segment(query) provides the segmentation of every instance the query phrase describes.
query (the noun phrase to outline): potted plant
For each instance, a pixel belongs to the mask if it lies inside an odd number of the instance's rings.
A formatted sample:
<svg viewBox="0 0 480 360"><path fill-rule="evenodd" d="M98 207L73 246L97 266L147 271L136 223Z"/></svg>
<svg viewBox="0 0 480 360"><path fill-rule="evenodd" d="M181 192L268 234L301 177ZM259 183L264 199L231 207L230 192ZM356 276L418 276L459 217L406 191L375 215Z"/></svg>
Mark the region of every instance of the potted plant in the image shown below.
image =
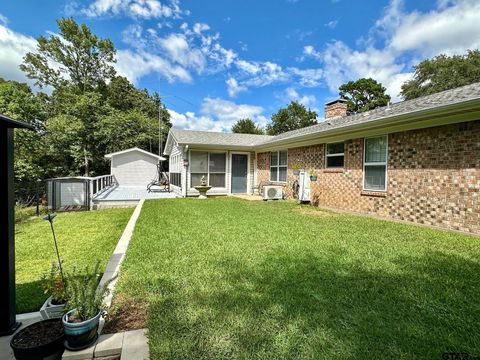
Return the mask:
<svg viewBox="0 0 480 360"><path fill-rule="evenodd" d="M104 310L104 299L108 292L108 282L99 287L100 274L98 273L99 265L98 261L92 273L86 266L84 274L79 274L75 266L67 278L67 296L68 294L67 308L68 312L62 318L65 336L65 347L70 350L74 351L83 349L93 344L98 338L98 330L100 318Z"/></svg>
<svg viewBox="0 0 480 360"><path fill-rule="evenodd" d="M50 271L46 273L42 276L41 283L44 293L50 295L41 308L40 313L43 319L61 318L65 314L66 291L59 266L53 262Z"/></svg>
<svg viewBox="0 0 480 360"><path fill-rule="evenodd" d="M297 163L296 163L292 165L293 173L296 177L297 176L300 174L300 165Z"/></svg>
<svg viewBox="0 0 480 360"><path fill-rule="evenodd" d="M61 319L57 318L57 319L42 320L26 327L15 334L10 341L10 345L17 360L45 359L54 360L61 359L64 349L64 333Z"/></svg>
<svg viewBox="0 0 480 360"><path fill-rule="evenodd" d="M317 175L316 173L312 168L309 172L311 182L312 181L317 181Z"/></svg>

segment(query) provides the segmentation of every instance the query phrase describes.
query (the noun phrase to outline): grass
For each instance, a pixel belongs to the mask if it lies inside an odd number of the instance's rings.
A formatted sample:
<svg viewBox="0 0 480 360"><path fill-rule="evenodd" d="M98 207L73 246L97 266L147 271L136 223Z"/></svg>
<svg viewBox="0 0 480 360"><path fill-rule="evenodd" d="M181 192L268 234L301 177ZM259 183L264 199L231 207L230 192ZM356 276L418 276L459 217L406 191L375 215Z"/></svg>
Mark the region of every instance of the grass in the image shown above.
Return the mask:
<svg viewBox="0 0 480 360"><path fill-rule="evenodd" d="M18 223L26 221L36 216L36 208L35 206L31 206L27 207L16 206L15 209L15 223ZM43 215L47 213L47 207L45 206L39 206L39 216Z"/></svg>
<svg viewBox="0 0 480 360"><path fill-rule="evenodd" d="M105 267L133 210L129 209L109 209L87 212L58 213L54 221L54 225L59 247L59 252L66 267L76 264L83 267L87 265L93 267L98 259L101 263L101 269ZM43 294L39 280L42 274L50 269L51 263L56 260L56 256L50 227L49 223L40 217L16 224L15 229L16 255L16 295L17 313L38 311L48 295Z"/></svg>
<svg viewBox="0 0 480 360"><path fill-rule="evenodd" d="M480 333L477 328L480 315L480 238L456 233L324 211L288 202L251 202L233 198L217 198L204 201L193 199L147 201L138 220L117 285L116 306L122 308L122 302L148 307L149 345L152 359L419 359L441 359L443 352L452 351L480 356Z"/></svg>

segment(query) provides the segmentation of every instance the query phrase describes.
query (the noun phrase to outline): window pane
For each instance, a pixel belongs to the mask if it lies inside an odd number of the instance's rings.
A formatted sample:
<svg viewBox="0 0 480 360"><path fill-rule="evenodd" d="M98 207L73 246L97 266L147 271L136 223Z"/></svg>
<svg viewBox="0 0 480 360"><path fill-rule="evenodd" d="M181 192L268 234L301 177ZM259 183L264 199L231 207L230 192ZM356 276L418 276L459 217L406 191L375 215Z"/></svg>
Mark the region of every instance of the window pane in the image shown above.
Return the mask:
<svg viewBox="0 0 480 360"><path fill-rule="evenodd" d="M208 170L207 161L208 163L208 153L206 152L192 152L191 155L191 172L194 173L206 173Z"/></svg>
<svg viewBox="0 0 480 360"><path fill-rule="evenodd" d="M224 188L225 186L225 173L217 173L213 174L210 174L210 186L215 187L220 187Z"/></svg>
<svg viewBox="0 0 480 360"><path fill-rule="evenodd" d="M327 163L326 165L328 168L333 167L343 167L344 165L344 156L342 155L338 156L331 156L327 157L326 163Z"/></svg>
<svg viewBox="0 0 480 360"><path fill-rule="evenodd" d="M287 180L287 167L279 167L279 177L278 181L281 181L286 182Z"/></svg>
<svg viewBox="0 0 480 360"><path fill-rule="evenodd" d="M209 170L211 172L219 172L224 173L226 168L226 154L224 153L210 153L210 157Z"/></svg>
<svg viewBox="0 0 480 360"><path fill-rule="evenodd" d="M270 170L270 180L273 181L277 181L278 179L278 168L276 167L271 167Z"/></svg>
<svg viewBox="0 0 480 360"><path fill-rule="evenodd" d="M279 165L287 165L287 151L279 151Z"/></svg>
<svg viewBox="0 0 480 360"><path fill-rule="evenodd" d="M387 137L379 137L375 138L366 139L365 144L365 162L386 162L386 157Z"/></svg>
<svg viewBox="0 0 480 360"><path fill-rule="evenodd" d="M278 165L278 152L271 152L271 156L270 163L271 166L275 166Z"/></svg>
<svg viewBox="0 0 480 360"><path fill-rule="evenodd" d="M191 177L191 187L198 186L202 185L201 184L201 180L202 176L205 176L205 179L207 179L207 174L205 173L197 173L193 174L192 172Z"/></svg>
<svg viewBox="0 0 480 360"><path fill-rule="evenodd" d="M342 141L341 143L337 143L327 144L327 154L333 154L344 153L344 144Z"/></svg>
<svg viewBox="0 0 480 360"><path fill-rule="evenodd" d="M364 186L366 190L385 190L386 170L386 165L370 165L365 167L365 184Z"/></svg>

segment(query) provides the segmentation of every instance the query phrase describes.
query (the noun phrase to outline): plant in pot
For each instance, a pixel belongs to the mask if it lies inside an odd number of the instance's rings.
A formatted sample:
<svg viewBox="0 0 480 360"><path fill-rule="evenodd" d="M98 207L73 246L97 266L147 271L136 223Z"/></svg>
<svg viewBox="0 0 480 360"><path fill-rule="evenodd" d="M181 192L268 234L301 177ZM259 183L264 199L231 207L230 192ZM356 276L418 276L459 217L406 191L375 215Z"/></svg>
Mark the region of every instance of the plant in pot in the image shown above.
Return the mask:
<svg viewBox="0 0 480 360"><path fill-rule="evenodd" d="M317 174L312 168L309 172L311 182L312 181L317 181Z"/></svg>
<svg viewBox="0 0 480 360"><path fill-rule="evenodd" d="M297 163L296 163L292 165L293 173L296 177L297 176L300 174L300 165Z"/></svg>
<svg viewBox="0 0 480 360"><path fill-rule="evenodd" d="M87 266L83 273L79 273L75 266L72 271L67 277L67 291L68 299L66 307L68 311L62 318L65 336L65 347L70 350L74 351L83 349L93 344L98 338L98 330L100 318L104 310L104 299L108 293L108 282L102 285L99 285L100 276L99 271L99 261L91 272Z"/></svg>
<svg viewBox="0 0 480 360"><path fill-rule="evenodd" d="M49 294L48 298L40 309L40 313L43 319L61 318L65 314L66 291L61 273L60 268L57 264L53 263L52 264L50 271L44 274L41 279L41 285L45 294Z"/></svg>

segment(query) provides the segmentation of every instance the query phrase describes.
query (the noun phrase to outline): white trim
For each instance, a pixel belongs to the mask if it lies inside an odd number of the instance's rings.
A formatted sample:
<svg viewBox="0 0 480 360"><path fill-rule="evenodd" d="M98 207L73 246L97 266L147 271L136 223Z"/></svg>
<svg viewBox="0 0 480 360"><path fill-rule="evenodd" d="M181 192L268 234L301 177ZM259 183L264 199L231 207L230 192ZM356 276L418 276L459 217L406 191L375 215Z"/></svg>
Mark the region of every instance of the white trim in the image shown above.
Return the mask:
<svg viewBox="0 0 480 360"><path fill-rule="evenodd" d="M247 188L246 193L251 195L252 191L251 186L250 169L251 171L250 164L250 156L251 156L250 152L236 151L231 151L229 157L229 181L228 194L232 194L232 163L233 165L232 159L232 155L236 154L247 155Z"/></svg>
<svg viewBox="0 0 480 360"><path fill-rule="evenodd" d="M383 192L383 193L387 192L388 184L388 147L388 134L384 134L386 135L381 135L369 137L364 138L363 151L363 160L362 158L363 168L362 166L363 171L362 188L364 191L377 192ZM366 148L366 143L367 139L374 139L377 138L386 138L386 155L385 162L365 163ZM385 187L383 190L375 189L367 189L365 186L365 166L385 166Z"/></svg>
<svg viewBox="0 0 480 360"><path fill-rule="evenodd" d="M327 169L340 169L345 167L345 143L344 141L341 141L337 142L331 142L325 143L324 147L325 153L325 159L324 168ZM327 164L327 158L330 157L336 157L341 156L339 155L343 156L344 162L343 161L343 166L330 166L330 168ZM341 153L328 154L328 145L331 144L338 144L342 142L344 151Z"/></svg>
<svg viewBox="0 0 480 360"><path fill-rule="evenodd" d="M159 160L164 161L167 159L166 158L159 156L150 152L144 150L137 147L133 147L135 148L132 148L120 151L113 153L107 154L103 157L110 159L113 156L119 155L130 152L134 151L138 151L144 154L157 158Z"/></svg>
<svg viewBox="0 0 480 360"><path fill-rule="evenodd" d="M270 151L269 168L269 182L284 184L288 183L288 149L283 149L275 151ZM272 166L271 161L271 155L276 151L278 160L277 165L274 165L277 169L277 180L272 180L271 177L272 172L271 170ZM279 178L279 168L282 167L286 167L286 173L287 177L285 181L282 181L278 180ZM280 165L280 155L279 153L285 151L287 154L287 161L286 165Z"/></svg>

